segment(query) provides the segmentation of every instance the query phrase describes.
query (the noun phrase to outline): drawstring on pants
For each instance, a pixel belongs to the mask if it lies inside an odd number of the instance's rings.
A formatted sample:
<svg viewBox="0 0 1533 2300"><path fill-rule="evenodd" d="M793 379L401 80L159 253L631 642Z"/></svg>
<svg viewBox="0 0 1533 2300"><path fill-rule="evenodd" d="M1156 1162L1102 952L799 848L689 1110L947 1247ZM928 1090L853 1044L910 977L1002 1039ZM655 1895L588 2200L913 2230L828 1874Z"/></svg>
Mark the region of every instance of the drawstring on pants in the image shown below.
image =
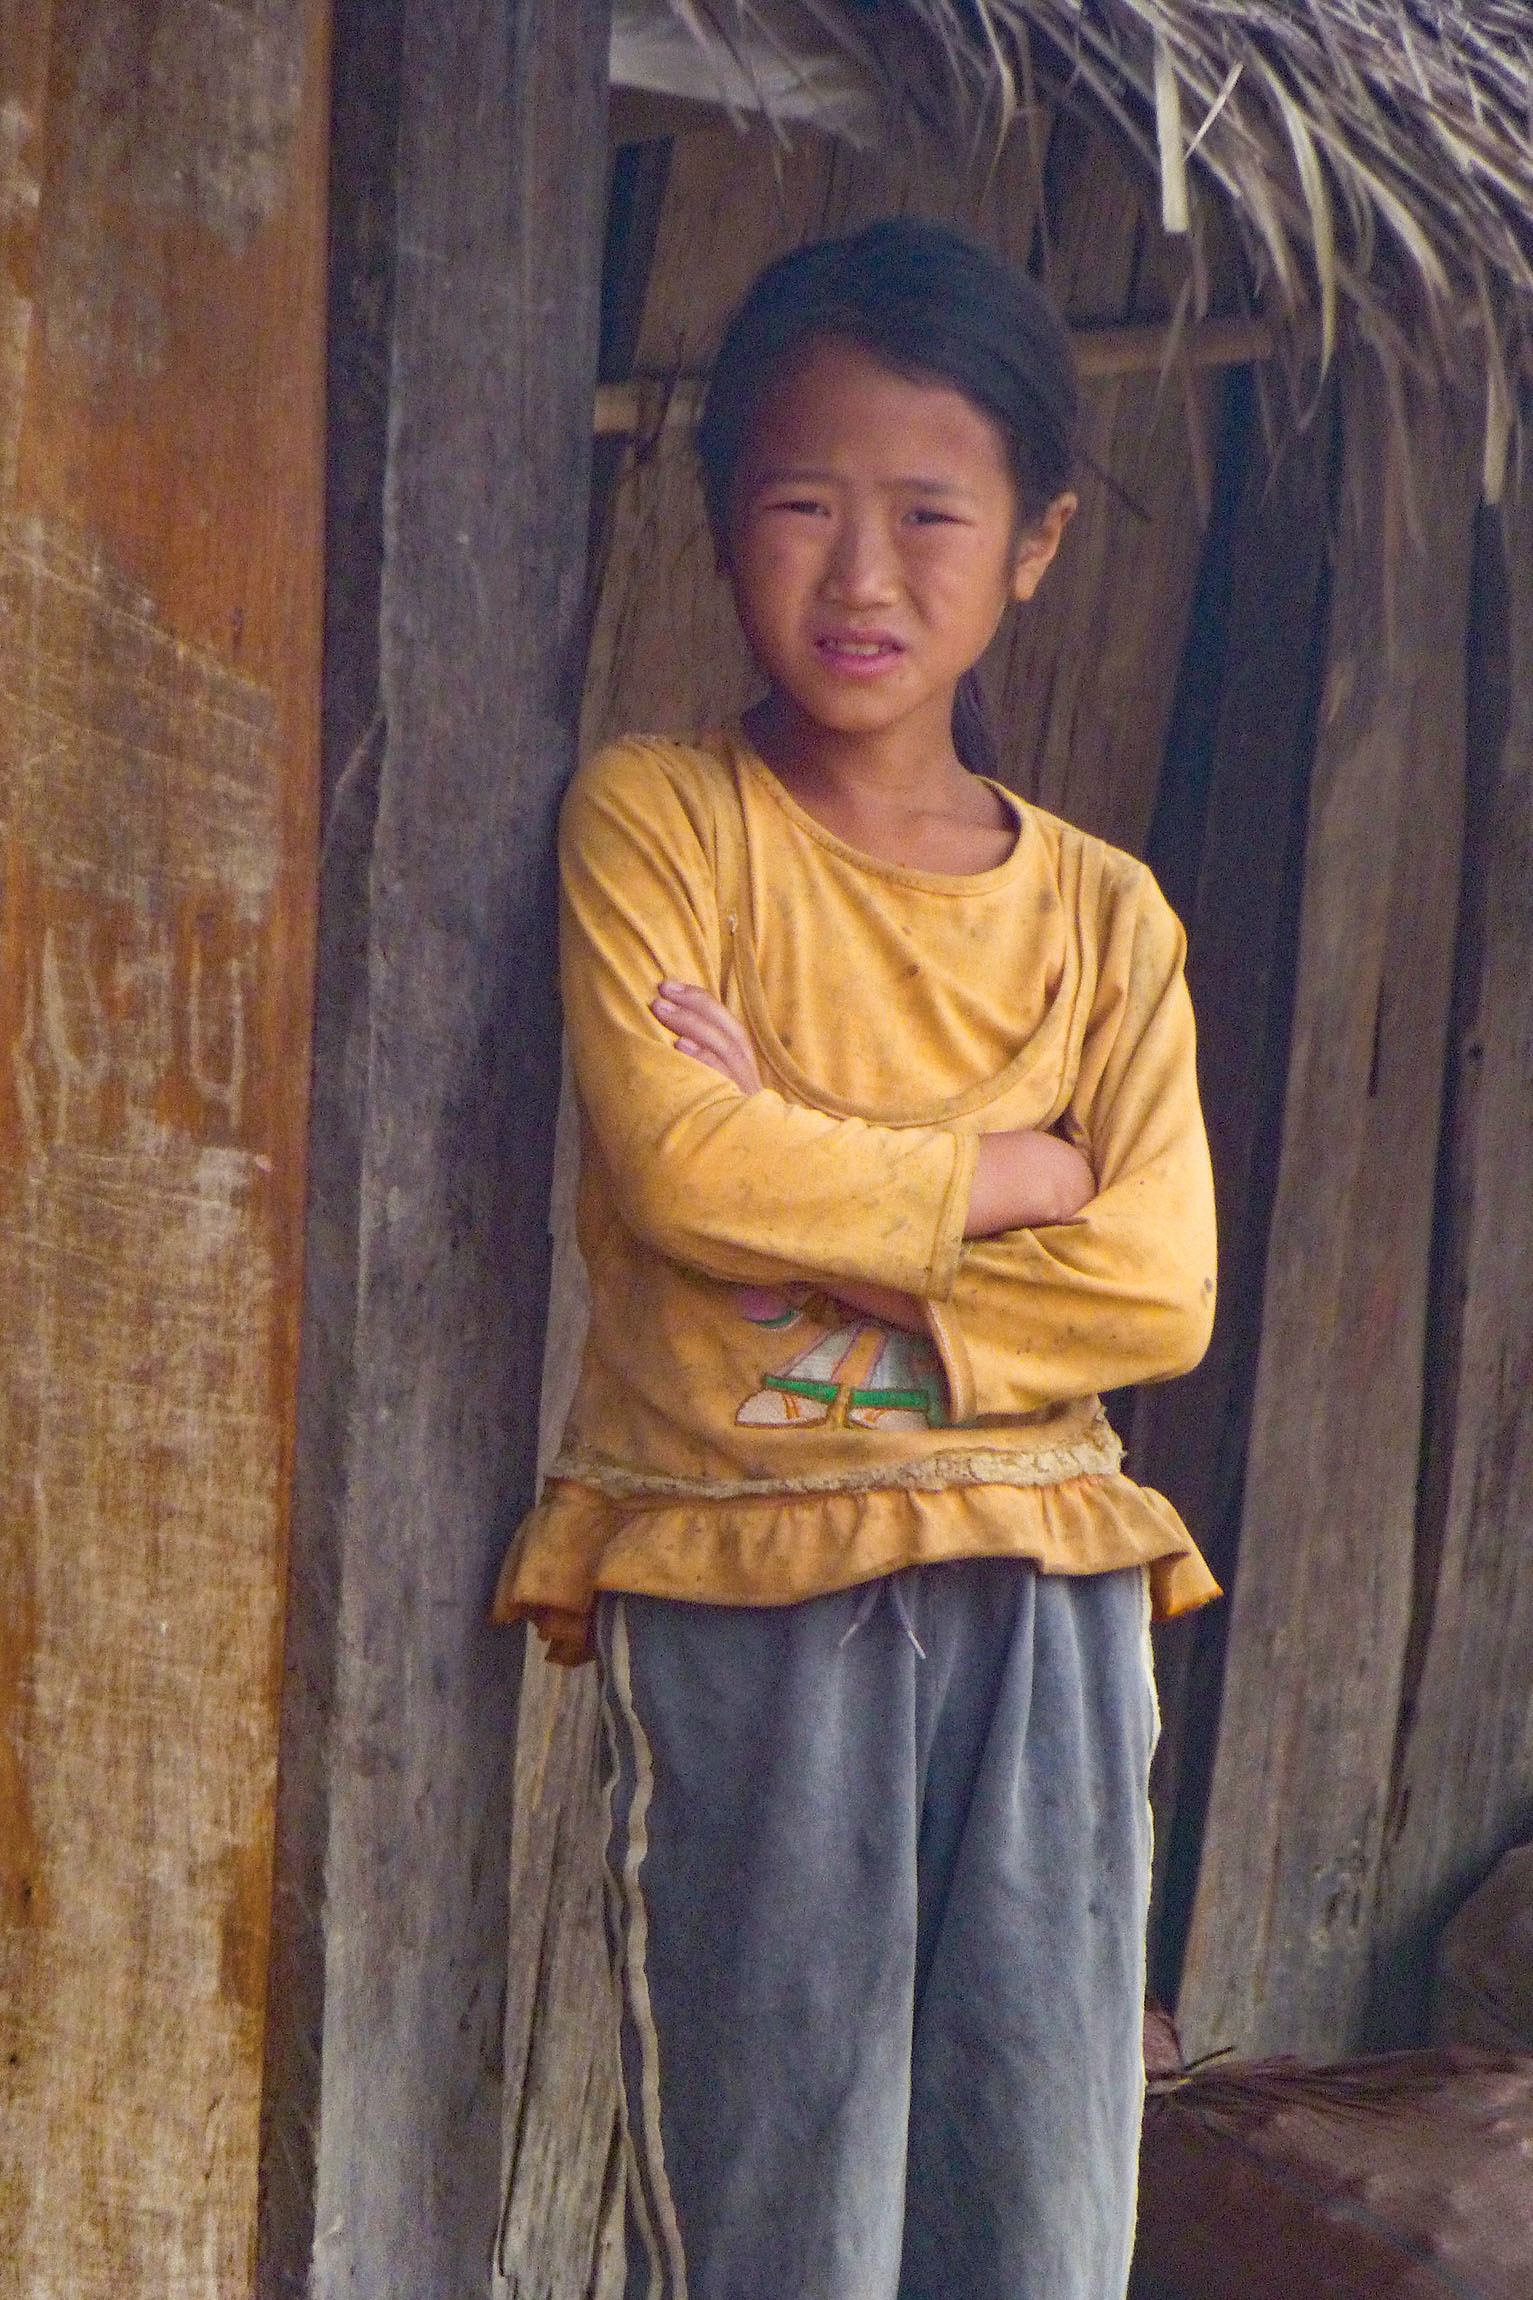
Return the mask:
<svg viewBox="0 0 1533 2300"><path fill-rule="evenodd" d="M882 1596L886 1595L903 1632L918 1658L924 1662L928 1657L916 1633L901 1576L892 1574L870 1582L864 1586L851 1622L838 1643L838 1650L843 1649L866 1626Z"/></svg>

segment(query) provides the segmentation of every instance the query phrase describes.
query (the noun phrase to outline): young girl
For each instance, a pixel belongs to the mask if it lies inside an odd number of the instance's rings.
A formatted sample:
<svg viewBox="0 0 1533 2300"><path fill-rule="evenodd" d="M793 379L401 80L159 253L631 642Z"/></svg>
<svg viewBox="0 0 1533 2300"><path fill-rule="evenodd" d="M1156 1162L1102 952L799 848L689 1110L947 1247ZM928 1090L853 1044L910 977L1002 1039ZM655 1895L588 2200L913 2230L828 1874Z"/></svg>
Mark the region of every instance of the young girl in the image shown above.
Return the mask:
<svg viewBox="0 0 1533 2300"><path fill-rule="evenodd" d="M594 1299L583 1374L559 1458L502 1576L501 1618L531 1615L562 1659L598 1652L606 1741L609 1929L620 1987L632 2300L1122 2300L1133 2233L1154 1702L1146 1624L1216 1593L1171 1507L1126 1479L1097 1392L1184 1371L1204 1352L1214 1303L1212 1201L1178 925L1142 864L1013 797L990 766L970 673L1011 602L1031 599L1068 527L1075 393L1067 336L1034 286L945 229L902 220L800 251L764 273L729 326L698 439L715 541L766 691L739 725L695 739L621 741L577 775L562 820L564 1002L584 1121L579 1233Z"/></svg>

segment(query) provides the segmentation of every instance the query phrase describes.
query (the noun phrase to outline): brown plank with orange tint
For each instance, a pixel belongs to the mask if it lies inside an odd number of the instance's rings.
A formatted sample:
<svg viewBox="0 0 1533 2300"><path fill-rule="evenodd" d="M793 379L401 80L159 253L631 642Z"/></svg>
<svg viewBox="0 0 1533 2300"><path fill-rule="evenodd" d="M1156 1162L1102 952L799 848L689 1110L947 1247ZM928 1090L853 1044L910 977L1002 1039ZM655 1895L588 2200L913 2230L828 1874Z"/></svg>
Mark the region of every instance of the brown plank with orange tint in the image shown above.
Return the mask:
<svg viewBox="0 0 1533 2300"><path fill-rule="evenodd" d="M321 0L259 0L238 12L180 0L147 11L117 0L0 3L0 1067L0 2114L8 2143L0 2187L0 2293L30 2300L202 2300L251 2289L307 1069L318 678L325 67Z"/></svg>

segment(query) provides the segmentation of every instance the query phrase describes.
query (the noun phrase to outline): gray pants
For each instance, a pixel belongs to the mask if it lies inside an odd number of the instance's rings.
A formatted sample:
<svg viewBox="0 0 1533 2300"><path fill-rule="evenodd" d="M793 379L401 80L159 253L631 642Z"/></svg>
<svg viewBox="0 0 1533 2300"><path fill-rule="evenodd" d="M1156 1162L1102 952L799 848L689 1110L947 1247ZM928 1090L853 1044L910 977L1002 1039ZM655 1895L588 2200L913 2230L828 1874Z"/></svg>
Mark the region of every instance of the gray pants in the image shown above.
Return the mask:
<svg viewBox="0 0 1533 2300"><path fill-rule="evenodd" d="M1132 2241L1143 2083L1141 2034L1149 1854L1147 1775L1156 1725L1141 1570L1077 1579L1043 1576L1016 1559L922 1566L851 1592L779 1609L726 1608L634 1597L604 1597L598 1618L609 1811L607 1923L619 1985L628 2167L628 2300L1123 2300Z"/></svg>

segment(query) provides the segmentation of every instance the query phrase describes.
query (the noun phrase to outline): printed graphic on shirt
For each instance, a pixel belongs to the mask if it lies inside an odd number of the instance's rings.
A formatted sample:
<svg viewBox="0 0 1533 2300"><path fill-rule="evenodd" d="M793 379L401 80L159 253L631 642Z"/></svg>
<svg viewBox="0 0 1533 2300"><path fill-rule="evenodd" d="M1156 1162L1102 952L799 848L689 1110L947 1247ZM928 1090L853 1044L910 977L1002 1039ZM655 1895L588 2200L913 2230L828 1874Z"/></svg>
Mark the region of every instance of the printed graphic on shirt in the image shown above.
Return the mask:
<svg viewBox="0 0 1533 2300"><path fill-rule="evenodd" d="M758 1327L793 1334L793 1353L762 1376L762 1384L738 1409L736 1424L760 1428L817 1425L892 1430L916 1430L946 1426L945 1385L938 1356L927 1339L867 1318L819 1291L798 1300L764 1288L741 1288L736 1298L743 1315Z"/></svg>

